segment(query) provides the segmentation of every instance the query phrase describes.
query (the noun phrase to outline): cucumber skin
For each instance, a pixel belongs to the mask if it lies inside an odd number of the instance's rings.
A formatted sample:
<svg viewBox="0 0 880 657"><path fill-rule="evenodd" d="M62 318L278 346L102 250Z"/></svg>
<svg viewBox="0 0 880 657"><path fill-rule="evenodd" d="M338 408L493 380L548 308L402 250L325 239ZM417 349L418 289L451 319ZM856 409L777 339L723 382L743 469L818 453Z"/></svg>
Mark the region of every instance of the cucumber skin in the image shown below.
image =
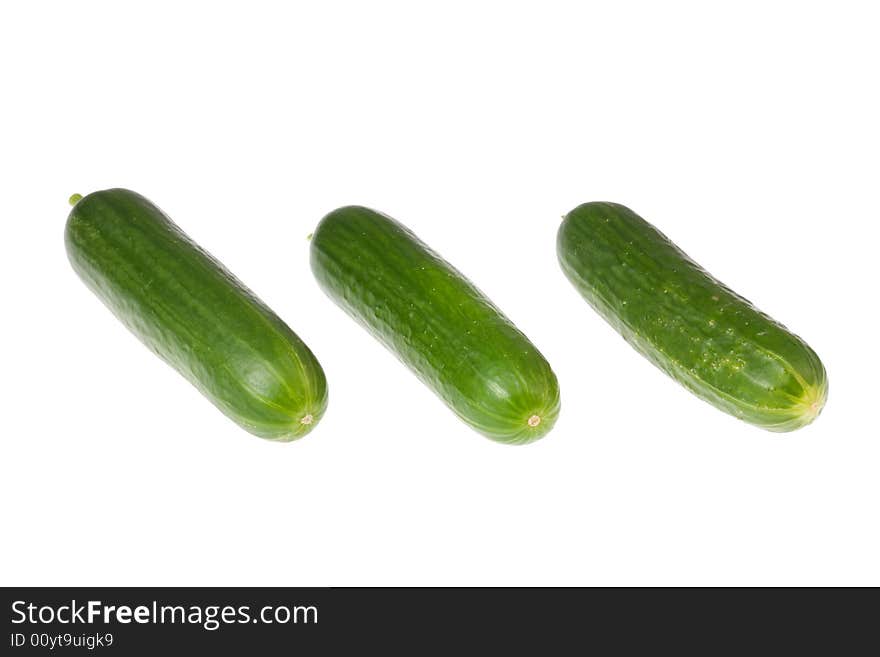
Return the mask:
<svg viewBox="0 0 880 657"><path fill-rule="evenodd" d="M805 426L819 415L827 398L827 376L821 360L805 342L709 275L659 231L628 208L616 203L585 203L566 215L558 232L557 252L563 271L586 300L640 353L699 397L738 418L771 431L787 432Z"/></svg>
<svg viewBox="0 0 880 657"><path fill-rule="evenodd" d="M324 292L389 349L427 385L466 423L490 439L509 444L525 444L546 435L555 423L560 407L558 382L548 363L531 343L475 286L398 222L385 215L360 206L340 207L322 219L311 240L311 267ZM541 422L534 428L527 423L536 414Z"/></svg>
<svg viewBox="0 0 880 657"><path fill-rule="evenodd" d="M91 193L77 202L66 221L65 242L70 263L83 281L134 335L193 384L226 415L250 432L260 437L285 442L302 437L318 423L327 405L327 387L323 370L312 353L293 331L225 268L184 234L159 208L137 193L120 188Z"/></svg>

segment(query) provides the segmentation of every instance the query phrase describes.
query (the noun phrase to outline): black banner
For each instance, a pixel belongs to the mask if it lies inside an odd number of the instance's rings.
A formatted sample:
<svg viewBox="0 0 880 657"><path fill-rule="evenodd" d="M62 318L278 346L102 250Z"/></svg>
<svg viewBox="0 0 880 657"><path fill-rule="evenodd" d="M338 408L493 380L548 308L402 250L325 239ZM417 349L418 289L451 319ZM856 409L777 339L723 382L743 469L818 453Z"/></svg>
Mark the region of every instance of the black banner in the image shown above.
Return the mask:
<svg viewBox="0 0 880 657"><path fill-rule="evenodd" d="M873 630L877 609L875 591L747 589L483 589L133 588L2 588L4 628L2 654L97 654L134 655L179 654L217 650L237 654L338 654L342 651L383 649L415 654L440 648L465 654L475 650L534 649L539 654L580 652L602 647L602 654L633 654L661 649L712 654L733 649L751 653L772 650L788 652L798 644L831 654L853 654L877 643Z"/></svg>

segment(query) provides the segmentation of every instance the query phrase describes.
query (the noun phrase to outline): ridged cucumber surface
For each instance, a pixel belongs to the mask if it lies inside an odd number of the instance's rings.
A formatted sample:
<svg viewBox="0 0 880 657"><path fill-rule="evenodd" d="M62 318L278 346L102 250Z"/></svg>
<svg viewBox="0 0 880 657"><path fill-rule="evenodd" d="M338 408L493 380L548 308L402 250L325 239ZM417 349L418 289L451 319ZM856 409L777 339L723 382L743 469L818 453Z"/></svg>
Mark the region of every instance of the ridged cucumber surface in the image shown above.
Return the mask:
<svg viewBox="0 0 880 657"><path fill-rule="evenodd" d="M475 286L401 224L386 215L357 206L337 209L322 219L311 240L311 266L320 285L328 295L405 363L466 423L489 438L511 444L532 442L546 434L556 421L560 405L557 378L540 352Z"/></svg>
<svg viewBox="0 0 880 657"><path fill-rule="evenodd" d="M108 189L70 200L75 204L66 223L65 240L69 260L80 277L133 334L192 383L225 414L254 435L288 442L307 434L321 418L327 405L327 385L322 367L302 340L274 313L224 267L189 238L162 211L143 196L125 189Z"/></svg>
<svg viewBox="0 0 880 657"><path fill-rule="evenodd" d="M640 353L702 399L743 420L772 431L791 431L809 423L819 415L826 401L828 385L825 368L816 354L805 342L712 277L653 226L626 207L612 203L593 202L578 206L565 217L558 233L557 250L562 269L584 298Z"/></svg>

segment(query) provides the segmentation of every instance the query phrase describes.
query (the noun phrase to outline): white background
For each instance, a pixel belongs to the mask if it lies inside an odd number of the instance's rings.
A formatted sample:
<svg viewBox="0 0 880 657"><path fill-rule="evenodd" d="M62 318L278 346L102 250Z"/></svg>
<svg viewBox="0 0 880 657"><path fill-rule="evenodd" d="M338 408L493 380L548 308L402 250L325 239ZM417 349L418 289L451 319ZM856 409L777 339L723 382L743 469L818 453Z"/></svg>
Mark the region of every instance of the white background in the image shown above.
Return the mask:
<svg viewBox="0 0 880 657"><path fill-rule="evenodd" d="M880 584L880 450L877 427L878 71L880 44L872 3L313 2L182 3L7 3L0 12L3 337L0 580L6 585L393 585ZM331 403L322 424L300 442L276 445L242 432L130 335L79 281L66 260L62 239L68 195L116 186L130 187L152 199L250 286L311 345L327 372ZM738 422L688 394L629 348L577 295L555 262L555 234L562 214L588 199L621 201L654 223L714 274L810 342L830 372L830 399L815 425L779 436ZM383 348L323 296L310 274L306 237L326 212L350 202L373 206L401 220L479 285L543 351L560 379L564 409L553 433L527 448L498 445L469 430Z"/></svg>

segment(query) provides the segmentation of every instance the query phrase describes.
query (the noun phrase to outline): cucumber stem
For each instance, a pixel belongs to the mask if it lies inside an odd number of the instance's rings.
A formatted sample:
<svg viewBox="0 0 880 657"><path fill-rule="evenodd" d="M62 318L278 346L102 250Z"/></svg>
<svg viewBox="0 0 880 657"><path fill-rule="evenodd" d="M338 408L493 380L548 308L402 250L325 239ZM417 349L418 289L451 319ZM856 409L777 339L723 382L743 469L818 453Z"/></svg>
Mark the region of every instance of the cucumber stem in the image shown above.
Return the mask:
<svg viewBox="0 0 880 657"><path fill-rule="evenodd" d="M69 197L69 204L72 206L76 205L79 201L83 198L81 194L75 193Z"/></svg>
<svg viewBox="0 0 880 657"><path fill-rule="evenodd" d="M534 428L538 426L541 422L541 417L537 415L533 415L528 419L527 423L530 427Z"/></svg>
<svg viewBox="0 0 880 657"><path fill-rule="evenodd" d="M312 414L306 414L300 419L300 423L303 425L310 425L313 421L314 419Z"/></svg>

